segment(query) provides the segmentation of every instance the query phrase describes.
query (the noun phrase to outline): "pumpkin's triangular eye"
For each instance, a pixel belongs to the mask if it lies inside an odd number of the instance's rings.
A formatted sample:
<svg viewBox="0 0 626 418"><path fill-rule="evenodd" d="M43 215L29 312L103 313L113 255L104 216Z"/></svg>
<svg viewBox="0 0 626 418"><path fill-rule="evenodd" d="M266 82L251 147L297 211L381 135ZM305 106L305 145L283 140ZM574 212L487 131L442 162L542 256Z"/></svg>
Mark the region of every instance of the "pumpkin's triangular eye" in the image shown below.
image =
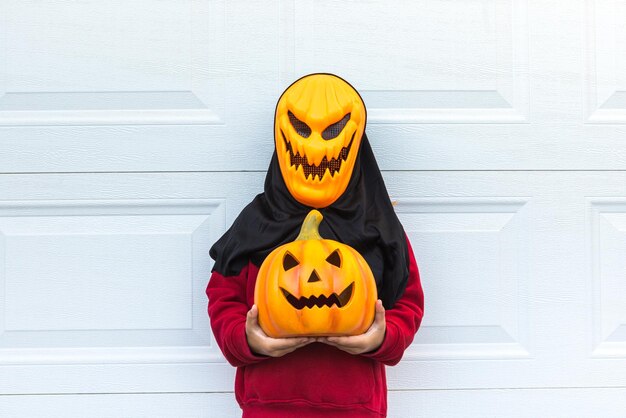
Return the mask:
<svg viewBox="0 0 626 418"><path fill-rule="evenodd" d="M286 252L283 258L283 267L285 271L289 270L295 267L299 264L299 262L291 253L287 252Z"/></svg>
<svg viewBox="0 0 626 418"><path fill-rule="evenodd" d="M301 136L305 138L309 137L311 133L311 128L304 122L300 120L290 111L288 111L288 116L293 127L297 133Z"/></svg>
<svg viewBox="0 0 626 418"><path fill-rule="evenodd" d="M339 121L328 126L322 133L322 138L325 140L329 140L334 138L338 136L346 125L350 119L351 114L349 112Z"/></svg>
<svg viewBox="0 0 626 418"><path fill-rule="evenodd" d="M341 267L341 256L338 249L335 249L326 259L326 261L331 264L337 267Z"/></svg>

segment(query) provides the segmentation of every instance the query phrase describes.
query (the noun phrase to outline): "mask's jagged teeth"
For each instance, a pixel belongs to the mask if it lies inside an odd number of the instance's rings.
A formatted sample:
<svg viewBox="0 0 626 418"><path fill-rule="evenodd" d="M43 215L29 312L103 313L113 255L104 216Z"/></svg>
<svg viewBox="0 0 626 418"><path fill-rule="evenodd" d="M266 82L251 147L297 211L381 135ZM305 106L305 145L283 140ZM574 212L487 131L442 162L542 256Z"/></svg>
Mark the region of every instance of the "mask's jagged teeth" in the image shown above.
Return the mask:
<svg viewBox="0 0 626 418"><path fill-rule="evenodd" d="M324 157L325 152L319 152L323 150L315 150L310 157L308 155L308 163L315 166L319 166L322 161Z"/></svg>
<svg viewBox="0 0 626 418"><path fill-rule="evenodd" d="M300 141L295 141L296 143L297 152L299 155L304 157L305 155L304 148L304 144Z"/></svg>
<svg viewBox="0 0 626 418"><path fill-rule="evenodd" d="M334 158L339 159L341 150L343 148L342 143L338 141L336 144L335 143L332 150L333 156ZM330 162L330 159L329 160Z"/></svg>
<svg viewBox="0 0 626 418"><path fill-rule="evenodd" d="M337 147L327 147L326 150L326 158L329 162L334 157L335 153L335 148Z"/></svg>

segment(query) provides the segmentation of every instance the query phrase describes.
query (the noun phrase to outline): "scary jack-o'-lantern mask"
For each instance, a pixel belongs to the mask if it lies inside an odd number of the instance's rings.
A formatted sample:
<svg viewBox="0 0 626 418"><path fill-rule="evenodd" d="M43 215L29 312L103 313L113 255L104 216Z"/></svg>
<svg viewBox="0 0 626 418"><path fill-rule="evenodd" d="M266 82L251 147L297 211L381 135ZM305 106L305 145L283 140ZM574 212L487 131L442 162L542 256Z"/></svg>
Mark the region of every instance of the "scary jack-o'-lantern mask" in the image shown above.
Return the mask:
<svg viewBox="0 0 626 418"><path fill-rule="evenodd" d="M330 74L312 74L298 80L285 90L277 104L275 118L275 142L277 155L282 176L291 195L302 204L316 208L322 208L330 205L338 199L346 189L352 174L366 123L366 109L360 96L354 88L341 78Z"/></svg>
<svg viewBox="0 0 626 418"><path fill-rule="evenodd" d="M357 335L366 331L372 323L375 315L375 303L377 299L377 290L373 273L364 258L352 247L333 240L324 239L319 235L318 227L323 217L318 210L312 210L303 222L301 231L296 241L284 244L270 253L260 267L255 285L254 300L259 312L259 324L266 334L272 337L287 337L301 335Z"/></svg>

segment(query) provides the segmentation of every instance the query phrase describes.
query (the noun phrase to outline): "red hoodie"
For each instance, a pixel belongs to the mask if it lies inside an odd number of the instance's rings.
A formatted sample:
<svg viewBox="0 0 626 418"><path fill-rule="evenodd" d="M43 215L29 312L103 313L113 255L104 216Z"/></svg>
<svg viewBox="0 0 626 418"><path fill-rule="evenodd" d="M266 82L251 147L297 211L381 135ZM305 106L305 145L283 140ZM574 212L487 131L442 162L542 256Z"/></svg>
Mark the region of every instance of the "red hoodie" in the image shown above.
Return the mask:
<svg viewBox="0 0 626 418"><path fill-rule="evenodd" d="M214 336L225 357L231 365L237 367L235 383L235 396L243 411L243 418L266 417L328 417L385 417L387 409L387 392L385 366L397 364L419 328L423 314L424 300L418 269L410 244L407 239L410 264L408 282L404 294L386 314L386 333L382 345L375 351L359 355L352 355L331 346L320 343L312 343L286 355L277 358L255 355L248 346L245 331L246 314L253 304L254 290L258 267L250 263L236 276L225 277L214 271L207 287L208 311Z"/></svg>

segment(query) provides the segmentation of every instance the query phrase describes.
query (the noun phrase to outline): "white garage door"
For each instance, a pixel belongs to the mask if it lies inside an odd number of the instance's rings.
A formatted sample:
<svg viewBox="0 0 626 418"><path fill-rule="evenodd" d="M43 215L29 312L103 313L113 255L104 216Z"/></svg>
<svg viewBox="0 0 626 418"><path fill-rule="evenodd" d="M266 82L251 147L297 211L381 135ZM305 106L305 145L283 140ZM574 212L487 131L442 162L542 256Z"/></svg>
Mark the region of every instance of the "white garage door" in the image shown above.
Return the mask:
<svg viewBox="0 0 626 418"><path fill-rule="evenodd" d="M346 78L362 93L369 110L368 133L400 217L412 241L426 293L426 315L421 330L400 364L389 370L390 417L622 417L626 416L626 39L626 1L597 0L539 2L522 0L334 1L118 0L0 0L0 417L232 417L239 413L232 392L234 370L225 363L209 332L204 291L211 265L207 250L251 198L260 191L273 146L273 111L278 96L293 79L310 72L333 72Z"/></svg>

